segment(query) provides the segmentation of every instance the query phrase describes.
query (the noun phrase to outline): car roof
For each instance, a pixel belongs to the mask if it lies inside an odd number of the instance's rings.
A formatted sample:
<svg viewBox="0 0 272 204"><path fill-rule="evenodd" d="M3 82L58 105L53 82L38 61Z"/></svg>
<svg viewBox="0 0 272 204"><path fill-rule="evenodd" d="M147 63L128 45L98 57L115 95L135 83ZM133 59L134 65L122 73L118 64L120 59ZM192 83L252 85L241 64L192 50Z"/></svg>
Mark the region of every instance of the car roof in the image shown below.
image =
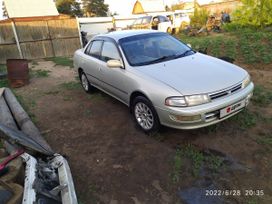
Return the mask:
<svg viewBox="0 0 272 204"><path fill-rule="evenodd" d="M131 30L115 31L104 34L100 34L95 37L108 37L114 39L116 41L120 40L120 39L132 36L144 34L155 33L162 33L159 31L153 30L149 30L145 29L147 30Z"/></svg>

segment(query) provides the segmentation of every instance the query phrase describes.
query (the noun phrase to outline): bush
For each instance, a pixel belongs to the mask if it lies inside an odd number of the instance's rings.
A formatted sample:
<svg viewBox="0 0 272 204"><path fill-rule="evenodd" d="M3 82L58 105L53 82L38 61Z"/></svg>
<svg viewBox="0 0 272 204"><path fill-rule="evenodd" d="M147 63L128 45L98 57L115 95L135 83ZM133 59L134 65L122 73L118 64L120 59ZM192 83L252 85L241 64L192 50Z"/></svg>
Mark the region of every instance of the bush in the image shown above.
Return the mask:
<svg viewBox="0 0 272 204"><path fill-rule="evenodd" d="M272 6L272 1L270 0L241 0L243 6L234 11L233 16L233 20L237 23L243 26L248 26L261 27L263 28L267 26L272 25L272 12L271 14Z"/></svg>
<svg viewBox="0 0 272 204"><path fill-rule="evenodd" d="M190 16L191 24L191 26L199 29L200 28L205 25L206 25L207 20L209 16L209 11L208 11L205 9L195 9L194 14L193 16Z"/></svg>

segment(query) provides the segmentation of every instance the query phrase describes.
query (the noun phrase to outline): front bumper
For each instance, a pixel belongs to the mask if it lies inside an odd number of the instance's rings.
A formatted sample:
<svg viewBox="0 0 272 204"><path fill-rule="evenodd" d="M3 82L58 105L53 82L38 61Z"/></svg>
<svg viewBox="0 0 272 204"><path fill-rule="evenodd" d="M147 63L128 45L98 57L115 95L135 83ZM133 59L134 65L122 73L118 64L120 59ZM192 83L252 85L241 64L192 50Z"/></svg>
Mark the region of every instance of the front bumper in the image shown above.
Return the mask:
<svg viewBox="0 0 272 204"><path fill-rule="evenodd" d="M196 106L188 107L166 107L168 106L160 107L155 107L159 116L161 124L170 127L178 129L194 129L203 127L211 125L222 121L236 114L244 109L241 109L232 113L223 118L219 118L219 111L224 108L243 100L246 100L246 105L248 105L249 101L253 94L254 84L251 82L247 87L234 94L230 95L226 97L215 100L209 103L204 104ZM178 121L173 119L172 115L179 116L200 116L199 120L189 121Z"/></svg>

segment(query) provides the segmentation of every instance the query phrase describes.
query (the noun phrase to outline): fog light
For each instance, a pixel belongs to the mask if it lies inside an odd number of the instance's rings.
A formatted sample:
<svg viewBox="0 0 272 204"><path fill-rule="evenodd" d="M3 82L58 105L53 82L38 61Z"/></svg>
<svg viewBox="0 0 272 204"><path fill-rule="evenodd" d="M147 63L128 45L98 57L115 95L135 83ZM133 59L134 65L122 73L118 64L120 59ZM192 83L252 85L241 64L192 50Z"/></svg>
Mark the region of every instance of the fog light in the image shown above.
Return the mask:
<svg viewBox="0 0 272 204"><path fill-rule="evenodd" d="M186 116L178 115L170 115L170 118L175 121L180 122L188 122L193 121L191 122L200 121L201 119L201 115Z"/></svg>
<svg viewBox="0 0 272 204"><path fill-rule="evenodd" d="M253 92L251 92L251 93L247 95L245 102L246 106L249 104L250 100L253 95Z"/></svg>

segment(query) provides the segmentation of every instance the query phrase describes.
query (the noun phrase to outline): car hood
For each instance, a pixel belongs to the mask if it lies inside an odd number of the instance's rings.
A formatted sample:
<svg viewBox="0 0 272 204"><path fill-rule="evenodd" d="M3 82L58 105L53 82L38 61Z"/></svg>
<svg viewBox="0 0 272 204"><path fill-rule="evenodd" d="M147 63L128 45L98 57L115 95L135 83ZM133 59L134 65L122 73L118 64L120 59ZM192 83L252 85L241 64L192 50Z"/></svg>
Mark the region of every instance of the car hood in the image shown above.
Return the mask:
<svg viewBox="0 0 272 204"><path fill-rule="evenodd" d="M168 61L150 65L137 67L135 68L141 73L160 81L169 86L173 88L179 92L184 95L190 95L195 94L208 93L218 91L232 86L240 82L247 76L247 72L243 69L235 65L216 58L199 53L197 53L192 55Z"/></svg>

